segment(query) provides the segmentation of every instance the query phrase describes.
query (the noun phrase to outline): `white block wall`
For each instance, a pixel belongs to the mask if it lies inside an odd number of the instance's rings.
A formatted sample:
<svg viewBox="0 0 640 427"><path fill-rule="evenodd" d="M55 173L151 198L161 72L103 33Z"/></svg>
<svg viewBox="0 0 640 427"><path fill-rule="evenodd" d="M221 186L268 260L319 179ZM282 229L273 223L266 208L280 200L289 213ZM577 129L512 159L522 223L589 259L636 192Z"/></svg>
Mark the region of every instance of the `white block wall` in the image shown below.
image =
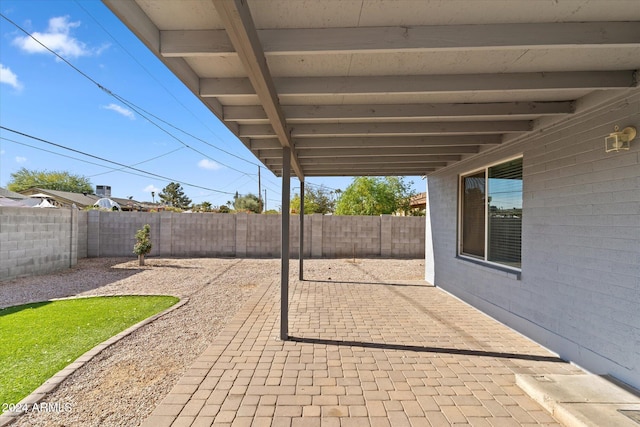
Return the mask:
<svg viewBox="0 0 640 427"><path fill-rule="evenodd" d="M480 155L464 163L429 176L428 181L434 271L426 271L434 276L435 284L527 335L556 352L562 357L598 374L610 374L640 389L640 139L635 140L630 151L606 154L604 150L604 137L614 130L614 125L640 127L640 91L636 91L626 99L580 114L522 141L512 143ZM456 258L458 175L517 154L523 154L523 202L522 277Z"/></svg>

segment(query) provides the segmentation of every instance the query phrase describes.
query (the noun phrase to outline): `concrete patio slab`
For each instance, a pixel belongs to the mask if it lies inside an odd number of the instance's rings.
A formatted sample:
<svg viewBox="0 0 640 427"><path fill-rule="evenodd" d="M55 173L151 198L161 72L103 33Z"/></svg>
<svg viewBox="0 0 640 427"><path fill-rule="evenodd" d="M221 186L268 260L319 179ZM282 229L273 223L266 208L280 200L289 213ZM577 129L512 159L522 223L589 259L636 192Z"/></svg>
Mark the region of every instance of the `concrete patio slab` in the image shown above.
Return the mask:
<svg viewBox="0 0 640 427"><path fill-rule="evenodd" d="M605 426L638 427L640 423L634 419L640 420L640 397L630 391L606 379L595 375L585 374L583 375L516 375L516 383L530 396L544 407L566 426L574 427L596 427Z"/></svg>
<svg viewBox="0 0 640 427"><path fill-rule="evenodd" d="M358 262L349 264L347 274L325 271L304 281L294 280L298 272L292 271L290 282L289 341L279 340L279 282L263 286L199 358L147 420L144 426L341 426L443 426L460 424L477 426L560 425L543 407L528 396L516 384L515 375L573 375L584 373L533 342L446 293L421 281L397 281L372 275Z"/></svg>

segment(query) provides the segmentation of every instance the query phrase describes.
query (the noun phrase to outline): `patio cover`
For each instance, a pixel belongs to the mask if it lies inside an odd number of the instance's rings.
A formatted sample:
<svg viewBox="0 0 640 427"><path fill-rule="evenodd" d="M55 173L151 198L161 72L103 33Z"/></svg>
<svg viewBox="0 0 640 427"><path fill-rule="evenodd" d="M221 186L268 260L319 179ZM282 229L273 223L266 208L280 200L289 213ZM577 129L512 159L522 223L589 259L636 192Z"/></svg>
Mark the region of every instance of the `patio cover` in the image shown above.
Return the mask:
<svg viewBox="0 0 640 427"><path fill-rule="evenodd" d="M637 0L498 1L424 0L102 0L242 142L270 171L283 178L283 255L288 253L289 164L299 179L316 176L401 175L425 175L582 112L636 88L640 66L640 8ZM283 256L283 275L289 270Z"/></svg>
<svg viewBox="0 0 640 427"><path fill-rule="evenodd" d="M291 164L296 176L424 175L536 129L551 119L576 113L578 101L595 92L615 92L637 85L636 69L640 68L640 10L637 0L489 1L317 0L103 0L106 5L150 48L221 121L276 175L282 175L282 146L291 147Z"/></svg>

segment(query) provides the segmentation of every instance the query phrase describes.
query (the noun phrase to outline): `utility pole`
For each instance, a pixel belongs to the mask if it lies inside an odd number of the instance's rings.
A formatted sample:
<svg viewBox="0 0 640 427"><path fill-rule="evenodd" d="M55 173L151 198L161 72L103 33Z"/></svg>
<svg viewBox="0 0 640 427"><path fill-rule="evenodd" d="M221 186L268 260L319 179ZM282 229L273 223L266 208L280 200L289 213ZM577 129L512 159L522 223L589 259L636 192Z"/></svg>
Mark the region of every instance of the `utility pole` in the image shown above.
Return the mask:
<svg viewBox="0 0 640 427"><path fill-rule="evenodd" d="M267 189L265 189L264 192L264 209L266 213L267 207Z"/></svg>
<svg viewBox="0 0 640 427"><path fill-rule="evenodd" d="M260 205L261 213L262 213L264 209L263 208L264 206L262 198L261 183L261 168L262 167L258 166L258 196Z"/></svg>

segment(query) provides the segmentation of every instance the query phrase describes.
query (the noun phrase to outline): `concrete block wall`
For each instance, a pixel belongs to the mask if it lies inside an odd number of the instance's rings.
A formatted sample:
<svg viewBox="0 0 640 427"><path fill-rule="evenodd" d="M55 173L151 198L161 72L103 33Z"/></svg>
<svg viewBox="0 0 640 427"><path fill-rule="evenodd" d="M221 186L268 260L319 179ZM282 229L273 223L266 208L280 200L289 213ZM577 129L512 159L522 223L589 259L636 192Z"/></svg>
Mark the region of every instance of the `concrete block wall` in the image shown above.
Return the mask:
<svg viewBox="0 0 640 427"><path fill-rule="evenodd" d="M640 141L634 141L630 151L604 153L604 137L613 131L615 125L640 127L640 92L636 90L625 98L581 113L526 139L501 146L455 167L445 169L428 177L428 187L434 267L432 273L436 284L558 353L562 357L599 374L609 374L640 389ZM519 154L523 155L523 202L522 267L521 276L456 258L457 242L458 176L476 168Z"/></svg>
<svg viewBox="0 0 640 427"><path fill-rule="evenodd" d="M409 217L382 217L383 221L385 220L390 223L381 227L382 233L387 229L389 235L383 238L383 242L390 241L389 247L390 253L382 256L391 258L402 257L405 252L413 253L424 252L425 248L425 240L423 232L425 228L425 223L424 218L418 218L421 220L416 222L415 218Z"/></svg>
<svg viewBox="0 0 640 427"><path fill-rule="evenodd" d="M357 217L358 221L353 221L354 217L342 216L333 216L325 218L323 222L323 256L330 257L360 257L381 256L381 217Z"/></svg>
<svg viewBox="0 0 640 427"><path fill-rule="evenodd" d="M82 213L75 211L59 209L40 209L30 208L0 207L0 280L7 280L30 275L41 274L73 266L77 263L79 248L77 242L79 231L78 220Z"/></svg>
<svg viewBox="0 0 640 427"><path fill-rule="evenodd" d="M110 212L89 211L88 216L87 257L108 256L132 256L135 232L146 223L150 224L153 247L150 255L179 256L280 257L281 215L223 214L209 214ZM305 256L310 257L353 257L366 257L424 258L424 217L397 217L335 216L307 215L305 219ZM295 259L299 253L299 216L292 215L290 221L290 256Z"/></svg>
<svg viewBox="0 0 640 427"><path fill-rule="evenodd" d="M127 212L112 212L90 211L88 221L89 225L87 257L134 256L135 232L148 223L151 228L152 251L149 256L236 256L236 244L240 254L246 255L246 238L237 237L237 230L243 230L241 220L237 226L235 215L215 215L187 214L167 212L153 213Z"/></svg>
<svg viewBox="0 0 640 427"><path fill-rule="evenodd" d="M152 250L149 256L204 257L280 257L281 219L279 215L157 213L47 210L28 208L2 208L0 210L0 281L22 276L49 272L75 265L79 257L134 257L135 232L148 223L151 227ZM377 257L424 258L424 217L349 217L310 215L305 217L305 257ZM292 215L290 221L290 257L297 258L299 253L299 216Z"/></svg>
<svg viewBox="0 0 640 427"><path fill-rule="evenodd" d="M77 229L77 258L79 259L87 257L88 243L88 212L82 211L77 211L78 218Z"/></svg>

